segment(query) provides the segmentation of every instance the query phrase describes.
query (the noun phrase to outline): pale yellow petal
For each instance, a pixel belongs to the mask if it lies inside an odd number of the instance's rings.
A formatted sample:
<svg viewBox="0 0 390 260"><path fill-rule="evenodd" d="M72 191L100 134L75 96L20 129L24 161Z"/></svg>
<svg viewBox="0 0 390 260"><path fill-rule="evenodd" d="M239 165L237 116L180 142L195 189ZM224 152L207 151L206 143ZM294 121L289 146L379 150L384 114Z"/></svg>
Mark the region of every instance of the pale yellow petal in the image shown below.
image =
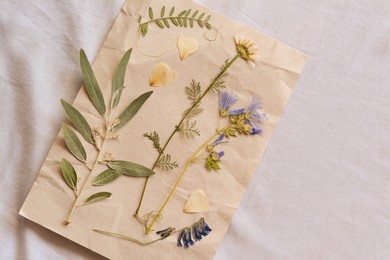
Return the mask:
<svg viewBox="0 0 390 260"><path fill-rule="evenodd" d="M195 52L199 49L199 45L196 39L192 38L188 38L183 36L180 36L177 41L177 46L179 50L181 60L183 60L190 55Z"/></svg>
<svg viewBox="0 0 390 260"><path fill-rule="evenodd" d="M183 210L186 213L198 213L207 211L209 207L209 203L206 198L205 192L204 191L199 189L199 190L194 191L190 196Z"/></svg>
<svg viewBox="0 0 390 260"><path fill-rule="evenodd" d="M150 78L149 85L154 87L159 86L166 86L171 84L176 81L177 77L177 74L165 63L161 62L155 65L155 67Z"/></svg>

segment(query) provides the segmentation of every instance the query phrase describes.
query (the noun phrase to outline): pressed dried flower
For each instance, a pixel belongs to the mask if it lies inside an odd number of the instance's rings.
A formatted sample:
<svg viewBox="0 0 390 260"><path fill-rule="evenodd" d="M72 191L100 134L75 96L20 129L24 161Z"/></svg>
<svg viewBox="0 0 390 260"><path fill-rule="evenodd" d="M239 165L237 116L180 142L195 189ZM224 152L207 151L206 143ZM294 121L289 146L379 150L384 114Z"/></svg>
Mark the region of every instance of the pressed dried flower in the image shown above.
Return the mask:
<svg viewBox="0 0 390 260"><path fill-rule="evenodd" d="M178 237L177 244L178 247L183 247L183 243L185 248L188 248L196 243L202 239L202 236L207 236L212 230L205 221L206 220L202 217L200 220L194 223L190 226L183 229L180 233ZM194 240L193 241L192 234L194 238Z"/></svg>
<svg viewBox="0 0 390 260"><path fill-rule="evenodd" d="M197 51L199 49L199 45L196 39L194 38L189 38L182 36L180 36L177 41L177 46L179 50L181 60L183 60L193 53Z"/></svg>
<svg viewBox="0 0 390 260"><path fill-rule="evenodd" d="M222 91L219 96L219 107L220 115L223 117L227 116L227 112L232 105L237 101L237 97L236 96L233 92L229 91Z"/></svg>
<svg viewBox="0 0 390 260"><path fill-rule="evenodd" d="M166 86L171 84L176 81L177 78L177 74L170 68L168 64L161 62L154 67L154 69L150 78L149 85L154 87L159 86Z"/></svg>
<svg viewBox="0 0 390 260"><path fill-rule="evenodd" d="M248 61L256 61L259 50L256 45L252 40L245 38L241 35L236 35L234 38L236 46L237 53L241 56L240 57Z"/></svg>

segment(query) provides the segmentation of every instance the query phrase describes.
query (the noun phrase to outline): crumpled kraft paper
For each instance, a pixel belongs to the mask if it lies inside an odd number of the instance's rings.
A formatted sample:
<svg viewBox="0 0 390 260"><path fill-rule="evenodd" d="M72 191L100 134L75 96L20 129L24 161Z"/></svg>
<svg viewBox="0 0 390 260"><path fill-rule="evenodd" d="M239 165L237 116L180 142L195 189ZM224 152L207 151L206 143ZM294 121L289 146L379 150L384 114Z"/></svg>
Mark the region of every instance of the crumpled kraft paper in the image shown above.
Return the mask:
<svg viewBox="0 0 390 260"><path fill-rule="evenodd" d="M112 259L211 259L219 246L245 191L247 185L258 164L306 61L305 55L265 35L190 1L158 1L126 0L93 65L94 70L107 103L111 89L112 76L121 57L127 49L134 48L127 70L122 98L116 111L116 116L133 100L144 92L154 90L153 94L137 114L120 132L119 140L107 143L104 149L115 154L118 159L132 161L151 167L157 155L150 141L143 137L144 132L158 131L163 143L167 138L181 118L182 112L190 105L183 89L194 79L205 88L215 76L226 59L231 58L236 54L233 35L241 34L253 40L260 50L259 57L254 66L241 59L235 62L225 78L227 88L236 92L239 100L238 104L243 107L248 105L253 95L259 95L268 120L262 124L264 132L261 136L242 136L230 139L229 143L223 147L225 154L221 164L222 170L208 173L203 163L194 164L189 169L163 213L163 219L156 222L155 231L169 226L180 228L189 225L203 216L213 231L193 247L185 249L176 246L176 235L149 246L141 246L125 240L93 232L94 228L120 233L145 241L156 238L156 234L144 235L144 229L133 217L143 187L144 179L123 176L111 183L101 187L88 187L84 193L85 198L98 191L109 191L113 194L109 199L80 208L74 214L72 224L66 226L62 224L74 200L73 192L62 179L60 168L61 159L66 157L73 165L82 179L89 171L69 153L64 143L63 134L59 133L20 212L21 215L93 251ZM217 93L209 93L201 103L205 110L197 119L201 135L193 140L182 139L179 135L175 136L166 151L182 166L193 152L219 127L224 126L224 120L219 118ZM219 31L201 29L196 25L192 28L173 27L161 29L155 24L150 24L148 33L143 37L139 34L138 21L139 14L147 19L148 7L152 6L157 15L164 4L168 10L174 5L177 11L191 8L212 15L211 22ZM142 215L159 208L171 189L182 168L167 172L159 171L151 177L140 213ZM148 84L152 70L158 62L165 62L177 73L178 78L172 85L152 88ZM103 127L103 123L82 87L73 104L86 118L92 127ZM181 212L191 192L198 189L204 190L210 203L208 211L204 213L186 214ZM181 60L176 45L179 36L196 38L200 48L185 60ZM96 149L82 140L90 161L97 156ZM95 176L107 168L100 164L94 172Z"/></svg>

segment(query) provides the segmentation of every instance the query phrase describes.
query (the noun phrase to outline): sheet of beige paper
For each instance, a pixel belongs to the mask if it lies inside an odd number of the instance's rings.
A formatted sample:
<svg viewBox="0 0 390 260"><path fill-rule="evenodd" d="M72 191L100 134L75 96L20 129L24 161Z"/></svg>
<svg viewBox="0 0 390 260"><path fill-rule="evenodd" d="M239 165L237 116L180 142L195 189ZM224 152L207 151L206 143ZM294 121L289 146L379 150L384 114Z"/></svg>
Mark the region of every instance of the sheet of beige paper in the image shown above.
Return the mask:
<svg viewBox="0 0 390 260"><path fill-rule="evenodd" d="M176 246L176 234L161 242L143 247L125 240L92 232L94 228L117 232L146 241L156 238L154 234L146 236L142 227L133 217L145 179L123 176L111 183L102 187L88 187L82 195L86 197L98 191L108 191L114 193L109 199L77 209L74 215L72 224L66 226L62 224L74 200L74 194L61 177L60 160L65 157L73 164L79 176L84 179L88 172L87 168L70 154L66 148L62 133L58 135L20 212L25 217L67 238L104 256L114 259L162 259L183 258L209 259L213 257L227 229L245 191L247 185L258 164L306 61L305 55L269 37L190 1L128 1L124 5L117 19L95 61L93 67L107 103L110 95L112 76L118 62L126 50L132 47L133 51L127 70L122 100L113 115L117 115L135 98L147 91L154 90L153 94L133 119L120 132L120 140L107 143L103 150L113 152L118 159L133 161L151 167L157 155L149 140L141 136L146 132L158 131L163 143L180 120L182 112L190 105L183 89L194 79L199 81L205 89L226 59L231 58L236 54L233 38L234 34L242 34L255 41L261 51L255 67L241 59L237 60L229 70L229 75L225 77L227 88L237 93L240 106L248 106L252 95L260 96L268 120L262 124L265 133L260 136L241 136L230 140L229 144L220 147L226 152L219 172L207 172L203 163L194 164L189 169L163 213L163 219L157 222L155 230L173 226L180 229L204 216L213 230L209 235L188 250ZM193 29L174 27L170 29L161 29L150 23L148 34L144 37L139 35L137 18L141 15L147 17L148 7L152 6L157 16L163 4L169 10L174 4L178 10L191 8L212 15L211 23L220 31L208 31L195 25ZM227 123L219 118L217 94L209 93L202 102L205 112L196 118L202 135L193 140L188 140L175 136L166 151L182 166L197 147L207 139L219 127ZM141 215L159 208L172 187L182 168L167 172L159 171L150 179L143 205ZM178 75L177 81L170 86L154 88L147 86L154 64L165 61ZM184 214L182 210L190 194L196 189L203 189L210 203L209 209L206 213ZM92 127L103 126L103 122L82 88L73 103L85 116ZM179 36L196 38L199 43L199 50L181 62L175 42ZM98 152L90 145L83 141L90 162L95 159ZM97 175L105 169L105 165L99 165L93 174Z"/></svg>

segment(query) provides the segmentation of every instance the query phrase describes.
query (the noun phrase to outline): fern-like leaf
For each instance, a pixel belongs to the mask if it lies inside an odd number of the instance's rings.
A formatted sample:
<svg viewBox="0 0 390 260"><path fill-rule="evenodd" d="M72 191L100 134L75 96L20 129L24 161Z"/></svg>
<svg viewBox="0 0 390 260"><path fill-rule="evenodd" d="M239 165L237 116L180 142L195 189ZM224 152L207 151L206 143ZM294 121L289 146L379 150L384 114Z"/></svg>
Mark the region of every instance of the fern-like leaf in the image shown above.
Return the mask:
<svg viewBox="0 0 390 260"><path fill-rule="evenodd" d="M221 90L222 89L226 87L225 82L222 78L219 78L212 86L211 88L213 92L215 92L219 93Z"/></svg>
<svg viewBox="0 0 390 260"><path fill-rule="evenodd" d="M192 80L190 86L185 87L185 92L187 95L188 99L192 101L193 104L197 102L201 95L201 88L200 83L195 81L196 80Z"/></svg>
<svg viewBox="0 0 390 260"><path fill-rule="evenodd" d="M172 162L171 159L171 155L169 154L163 154L160 158L156 165L156 167L166 171L171 170L178 167L178 165L176 161Z"/></svg>
<svg viewBox="0 0 390 260"><path fill-rule="evenodd" d="M189 119L194 117L198 115L204 111L204 109L200 107L200 104L198 104L196 106L192 108L193 109L189 108L183 112L183 117L184 115L186 119Z"/></svg>
<svg viewBox="0 0 390 260"><path fill-rule="evenodd" d="M181 11L175 16L175 7L171 8L168 15L166 13L166 9L164 5L160 11L160 17L156 17L152 7L148 7L148 12L149 20L145 22L142 22L142 17L139 21L139 26L141 34L144 36L148 33L148 23L154 23L162 29L165 28L170 28L170 22L175 26L185 27L189 27L194 28L193 27L196 22L201 28L205 28L209 30L214 28L210 22L211 16L212 15L208 15L205 19L205 13L201 13L199 16L199 10L192 12L192 9L186 9Z"/></svg>
<svg viewBox="0 0 390 260"><path fill-rule="evenodd" d="M194 139L196 136L200 136L200 132L198 128L197 127L197 121L193 121L185 120L183 124L178 129L182 138L183 137L190 139Z"/></svg>
<svg viewBox="0 0 390 260"><path fill-rule="evenodd" d="M146 137L150 140L152 141L153 145L153 146L157 151L159 154L162 153L162 149L161 147L159 134L155 131L151 133L146 133L145 132L144 137Z"/></svg>
<svg viewBox="0 0 390 260"><path fill-rule="evenodd" d="M214 92L218 92L218 94L221 90L222 89L226 87L225 82L223 79L224 75L225 77L226 75L227 66L229 66L229 59L227 59L223 65L221 66L221 70L220 68L222 74L219 76L217 80L215 80L215 81L211 87L211 90Z"/></svg>

